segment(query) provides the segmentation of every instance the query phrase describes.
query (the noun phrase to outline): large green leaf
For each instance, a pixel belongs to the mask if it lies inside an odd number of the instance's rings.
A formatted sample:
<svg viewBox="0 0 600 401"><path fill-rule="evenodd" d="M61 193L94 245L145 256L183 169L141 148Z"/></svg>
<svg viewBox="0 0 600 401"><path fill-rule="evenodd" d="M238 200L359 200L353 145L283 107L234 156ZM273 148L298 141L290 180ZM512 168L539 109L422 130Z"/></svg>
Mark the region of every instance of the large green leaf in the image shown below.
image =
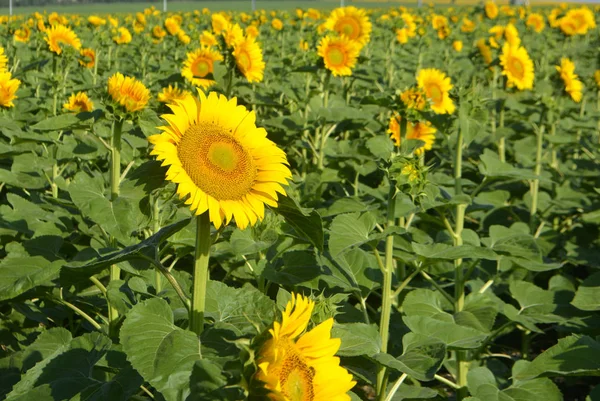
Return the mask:
<svg viewBox="0 0 600 401"><path fill-rule="evenodd" d="M322 251L324 244L324 236L323 225L321 217L317 211L300 207L294 199L283 195L278 201L278 205L275 210L279 215L283 216L288 224L293 227L297 234L301 236L306 241L312 244L318 249Z"/></svg>
<svg viewBox="0 0 600 401"><path fill-rule="evenodd" d="M195 334L175 326L173 312L165 300L158 298L154 298L134 306L127 315L120 332L121 343L129 361L142 377L160 392L167 401L179 401L189 394L190 378L194 363L202 358L200 351L200 342Z"/></svg>
<svg viewBox="0 0 600 401"><path fill-rule="evenodd" d="M594 273L585 279L579 286L572 302L574 306L581 310L590 311L600 311L600 273Z"/></svg>
<svg viewBox="0 0 600 401"><path fill-rule="evenodd" d="M28 257L7 257L0 262L0 300L4 300L13 298L37 286L44 285L51 285L51 280L58 278L59 272L64 261L58 260L51 262L43 257L39 256L30 256Z"/></svg>
<svg viewBox="0 0 600 401"><path fill-rule="evenodd" d="M350 248L366 243L370 240L369 235L376 225L376 221L373 215L369 213L365 213L361 215L358 212L336 216L332 222L330 228L329 247L331 254L335 257Z"/></svg>
<svg viewBox="0 0 600 401"><path fill-rule="evenodd" d="M381 348L380 338L377 328L372 325L368 325L364 323L351 323L347 324L336 324L333 328L331 337L340 338L342 342L337 354L341 356L359 356L363 355L370 356L379 353Z"/></svg>

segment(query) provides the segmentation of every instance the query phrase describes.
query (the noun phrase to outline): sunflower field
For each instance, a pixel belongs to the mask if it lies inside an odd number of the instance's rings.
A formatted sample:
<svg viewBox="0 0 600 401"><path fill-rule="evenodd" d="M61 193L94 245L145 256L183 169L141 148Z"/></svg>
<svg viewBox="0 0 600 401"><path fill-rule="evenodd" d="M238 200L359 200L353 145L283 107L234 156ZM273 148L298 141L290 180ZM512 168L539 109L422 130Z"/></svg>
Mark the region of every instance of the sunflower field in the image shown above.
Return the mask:
<svg viewBox="0 0 600 401"><path fill-rule="evenodd" d="M600 36L598 7L573 5L531 7L499 5L491 1L468 7L298 9L294 11L212 12L208 9L165 13L151 8L132 14L74 15L41 12L0 19L0 401L164 401L257 400L292 401L394 400L519 401L600 400Z"/></svg>

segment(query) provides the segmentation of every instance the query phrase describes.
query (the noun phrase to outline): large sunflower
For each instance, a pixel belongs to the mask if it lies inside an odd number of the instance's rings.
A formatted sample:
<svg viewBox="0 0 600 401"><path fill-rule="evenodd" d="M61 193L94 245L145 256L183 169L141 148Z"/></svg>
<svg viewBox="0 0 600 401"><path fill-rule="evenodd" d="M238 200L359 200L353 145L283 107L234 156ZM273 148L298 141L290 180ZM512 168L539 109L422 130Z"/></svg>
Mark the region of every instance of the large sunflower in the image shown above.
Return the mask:
<svg viewBox="0 0 600 401"><path fill-rule="evenodd" d="M194 85L204 88L208 88L216 83L215 81L208 76L214 72L214 62L223 60L222 55L218 52L209 48L203 47L194 51L187 53L187 58L183 66L181 75Z"/></svg>
<svg viewBox="0 0 600 401"><path fill-rule="evenodd" d="M503 50L499 58L503 70L502 74L506 76L509 84L516 86L519 90L532 89L534 80L534 65L525 48L521 46L512 46L508 43L504 43Z"/></svg>
<svg viewBox="0 0 600 401"><path fill-rule="evenodd" d="M61 24L57 24L46 30L46 35L45 40L49 46L49 50L59 55L64 51L60 44L70 46L78 50L81 48L81 43L74 31L69 28Z"/></svg>
<svg viewBox="0 0 600 401"><path fill-rule="evenodd" d="M372 25L364 9L360 9L350 6L334 9L325 24L326 28L359 43L362 46L369 42Z"/></svg>
<svg viewBox="0 0 600 401"><path fill-rule="evenodd" d="M340 338L331 338L333 319L328 319L311 330L306 332L315 303L299 294L293 294L284 311L281 322L275 322L269 332L271 336L261 348L257 356L258 370L255 378L264 385L269 392L269 399L276 401L349 401L350 397L347 393L356 383L346 369L340 366L340 359L334 356L341 344Z"/></svg>
<svg viewBox="0 0 600 401"><path fill-rule="evenodd" d="M318 55L322 57L326 68L332 72L334 76L350 76L355 65L360 51L360 49L357 43L343 36L337 37L327 36L322 38L318 46Z"/></svg>
<svg viewBox="0 0 600 401"><path fill-rule="evenodd" d="M563 81L565 86L565 90L575 102L579 103L582 99L583 83L579 79L578 75L575 72L575 65L570 59L566 58L561 58L561 66L555 66L560 75Z"/></svg>
<svg viewBox="0 0 600 401"><path fill-rule="evenodd" d="M408 122L406 128L405 139L415 139L423 141L424 145L414 150L414 154L418 155L422 154L424 151L431 150L434 142L435 142L435 136L436 130L429 122L425 121L424 122L418 121L420 122ZM400 127L401 118L399 115L395 115L390 118L388 130L388 133L390 137L394 142L396 146L400 146L402 140L401 136Z"/></svg>
<svg viewBox="0 0 600 401"><path fill-rule="evenodd" d="M11 72L0 72L0 106L8 108L14 106L13 100L17 98L16 93L21 83L21 81L17 79L12 79Z"/></svg>
<svg viewBox="0 0 600 401"><path fill-rule="evenodd" d="M444 72L436 69L424 69L419 71L417 78L418 87L424 90L426 95L432 102L431 109L438 114L452 114L455 110L455 105L449 96L449 92L453 87L450 78L446 76Z"/></svg>
<svg viewBox="0 0 600 401"><path fill-rule="evenodd" d="M161 127L162 133L148 138L154 147L151 153L169 167L166 178L178 185L177 192L181 198L187 198L186 203L198 215L208 211L210 219L217 228L234 218L238 227L242 229L264 218L264 205L277 206L278 193L285 195L284 185L291 176L285 153L266 137L267 133L263 128L256 128L255 114L238 105L236 97L230 100L212 91L207 97L199 90L199 98L190 96L169 105L174 114L162 115L169 125Z"/></svg>
<svg viewBox="0 0 600 401"><path fill-rule="evenodd" d="M262 82L264 75L265 64L263 60L262 49L255 39L250 37L246 37L234 44L234 49L232 53L235 59L238 70L244 75L249 82Z"/></svg>
<svg viewBox="0 0 600 401"><path fill-rule="evenodd" d="M141 110L145 108L150 98L150 92L142 83L131 77L126 77L118 72L109 78L108 83L108 91L113 100L123 106L127 112L133 112Z"/></svg>

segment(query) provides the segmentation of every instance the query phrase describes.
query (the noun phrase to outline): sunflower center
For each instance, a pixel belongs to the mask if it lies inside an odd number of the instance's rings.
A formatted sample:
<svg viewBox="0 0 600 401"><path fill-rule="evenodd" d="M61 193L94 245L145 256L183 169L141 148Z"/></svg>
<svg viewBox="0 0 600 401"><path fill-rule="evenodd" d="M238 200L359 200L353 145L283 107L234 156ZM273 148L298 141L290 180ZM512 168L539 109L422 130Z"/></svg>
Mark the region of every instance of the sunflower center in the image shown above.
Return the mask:
<svg viewBox="0 0 600 401"><path fill-rule="evenodd" d="M428 95L432 100L434 104L438 104L442 102L443 98L443 92L440 87L436 84L433 83L428 86Z"/></svg>
<svg viewBox="0 0 600 401"><path fill-rule="evenodd" d="M313 381L315 374L314 368L308 366L296 352L292 351L283 362L280 373L280 379L282 392L289 401L313 401L315 396L313 386Z"/></svg>
<svg viewBox="0 0 600 401"><path fill-rule="evenodd" d="M246 71L247 71L251 69L251 61L250 57L248 53L244 51L240 51L239 54L236 54L236 59L237 63L240 67L241 70Z"/></svg>
<svg viewBox="0 0 600 401"><path fill-rule="evenodd" d="M338 66L343 65L345 61L345 53L340 49L336 47L333 47L328 50L327 55L328 60L331 65Z"/></svg>
<svg viewBox="0 0 600 401"><path fill-rule="evenodd" d="M211 65L210 65L208 60L204 59L201 59L197 60L193 63L191 68L194 76L197 77L203 78L211 72Z"/></svg>
<svg viewBox="0 0 600 401"><path fill-rule="evenodd" d="M342 18L338 23L338 31L342 34L354 40L360 35L360 26L358 22L353 18Z"/></svg>
<svg viewBox="0 0 600 401"><path fill-rule="evenodd" d="M517 58L512 58L510 64L511 62L511 68L512 72L517 78L521 79L524 77L525 69L523 64L522 61Z"/></svg>
<svg viewBox="0 0 600 401"><path fill-rule="evenodd" d="M239 200L250 191L255 180L257 171L254 161L250 153L234 138L220 126L215 123L206 123L206 124L190 126L183 136L177 147L178 156L185 171L196 186L209 195L218 200Z"/></svg>

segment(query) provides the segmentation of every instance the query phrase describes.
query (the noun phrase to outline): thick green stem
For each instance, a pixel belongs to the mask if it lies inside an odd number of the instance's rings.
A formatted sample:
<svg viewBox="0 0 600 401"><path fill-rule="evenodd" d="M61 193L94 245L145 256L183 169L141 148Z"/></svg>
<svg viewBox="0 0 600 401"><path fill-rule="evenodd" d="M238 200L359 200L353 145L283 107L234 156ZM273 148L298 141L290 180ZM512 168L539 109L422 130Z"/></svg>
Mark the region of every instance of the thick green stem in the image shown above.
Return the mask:
<svg viewBox="0 0 600 401"><path fill-rule="evenodd" d="M467 391L466 386L467 382L468 364L465 351L456 351L456 381L459 388L457 391L457 401L460 401L467 396ZM463 310L465 297L464 288L464 277L463 273L462 258L455 260L455 312L457 313ZM459 129L456 147L455 164L454 176L455 180L455 194L459 195L463 193L462 188L462 161L463 139L463 133ZM455 225L453 238L455 247L463 245L462 234L464 226L464 221L466 205L459 203L456 207Z"/></svg>
<svg viewBox="0 0 600 401"><path fill-rule="evenodd" d="M542 160L543 137L545 128L546 127L542 124L537 131L536 156L536 164L534 170L534 174L538 177L533 180L531 184L531 198L530 221L530 227L534 230L536 225L535 220L535 216L537 212L538 205L539 183L539 175L541 174Z"/></svg>
<svg viewBox="0 0 600 401"><path fill-rule="evenodd" d="M205 300L206 290L209 274L208 270L211 244L210 229L210 220L208 210L197 217L197 223L196 246L193 279L192 308L190 312L190 329L199 336L202 333L204 324Z"/></svg>
<svg viewBox="0 0 600 401"><path fill-rule="evenodd" d="M391 234L386 237L385 248L385 269L383 273L382 294L382 300L380 324L381 352L387 352L389 336L389 330L393 297L392 288L392 283L394 266L393 253L394 235ZM395 224L395 198L396 186L390 178L390 186L388 198L387 223L387 227L393 227ZM381 400L384 397L387 380L386 368L381 368L378 374L377 383L378 398Z"/></svg>
<svg viewBox="0 0 600 401"><path fill-rule="evenodd" d="M156 234L160 229L159 206L159 196L157 193L153 200L153 209L152 213L153 223L153 234ZM162 277L161 272L157 269L155 272L155 286L156 294L159 294L162 290Z"/></svg>
<svg viewBox="0 0 600 401"><path fill-rule="evenodd" d="M504 136L499 139L498 146L499 157L500 161L505 162L506 158L505 153L506 152L505 145L505 138ZM499 119L499 128L503 128L504 126L504 116L505 112L504 103L503 101L500 106Z"/></svg>
<svg viewBox="0 0 600 401"><path fill-rule="evenodd" d="M59 175L59 170L56 161L53 165L52 170L52 182L51 186L52 192L52 197L56 199L58 198L58 187L56 181Z"/></svg>

